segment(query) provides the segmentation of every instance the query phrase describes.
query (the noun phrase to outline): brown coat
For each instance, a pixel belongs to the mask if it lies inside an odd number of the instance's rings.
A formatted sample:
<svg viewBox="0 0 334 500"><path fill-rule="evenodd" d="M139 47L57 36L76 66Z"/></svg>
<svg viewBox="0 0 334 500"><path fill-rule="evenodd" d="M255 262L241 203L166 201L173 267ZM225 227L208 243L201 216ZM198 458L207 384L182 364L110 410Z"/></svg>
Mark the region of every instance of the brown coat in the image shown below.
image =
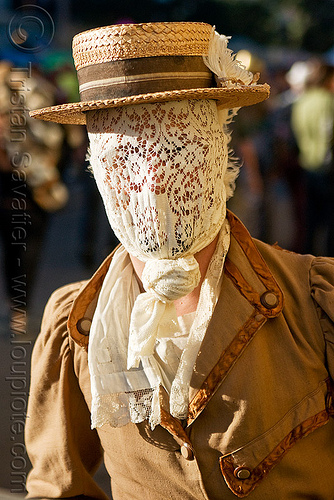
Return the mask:
<svg viewBox="0 0 334 500"><path fill-rule="evenodd" d="M334 371L334 259L293 254L251 239L245 228L233 215L229 214L232 233L220 298L198 355L191 382L188 421L182 424L168 414L168 402L163 402L162 425L151 431L146 421L117 428L105 426L97 431L91 431L89 410L91 399L87 355L90 322L99 290L110 261L110 256L89 282L70 285L55 291L46 308L41 333L35 344L32 362L32 378L26 430L26 444L33 466L27 482L30 497L72 497L82 495L93 498L106 499L91 477L104 452L105 465L112 479L112 492L115 500L205 500L234 499L247 496L252 500L300 500L305 498L334 500L334 426L331 387Z"/></svg>

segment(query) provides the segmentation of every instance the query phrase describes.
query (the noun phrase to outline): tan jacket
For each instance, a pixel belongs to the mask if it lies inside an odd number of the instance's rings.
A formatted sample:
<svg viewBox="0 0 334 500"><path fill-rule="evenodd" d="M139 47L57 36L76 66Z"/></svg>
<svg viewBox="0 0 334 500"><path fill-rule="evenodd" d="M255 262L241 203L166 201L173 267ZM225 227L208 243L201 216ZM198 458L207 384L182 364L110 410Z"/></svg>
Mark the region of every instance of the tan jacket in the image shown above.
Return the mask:
<svg viewBox="0 0 334 500"><path fill-rule="evenodd" d="M90 430L90 387L87 359L89 328L99 290L110 261L110 256L89 282L70 285L55 291L46 308L41 332L34 349L32 363L32 378L26 428L26 444L33 466L27 481L29 497L73 497L82 495L102 499L106 498L91 478L104 451L105 464L111 479L114 500L207 500L234 499L249 496L249 500L299 500L303 499L334 500L334 423L330 381L334 373L334 260L293 254L251 239L245 228L233 215L229 214L232 236L220 298L198 355L191 382L188 420L182 424L168 414L168 401L162 396L162 424L152 432L146 422L115 428L105 426L97 431Z"/></svg>

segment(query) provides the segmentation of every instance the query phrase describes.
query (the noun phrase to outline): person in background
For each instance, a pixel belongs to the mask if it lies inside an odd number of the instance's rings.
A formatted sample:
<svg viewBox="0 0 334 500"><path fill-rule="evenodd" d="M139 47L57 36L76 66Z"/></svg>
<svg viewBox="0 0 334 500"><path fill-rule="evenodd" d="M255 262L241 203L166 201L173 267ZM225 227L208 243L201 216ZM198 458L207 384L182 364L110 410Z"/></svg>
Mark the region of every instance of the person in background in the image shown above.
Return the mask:
<svg viewBox="0 0 334 500"><path fill-rule="evenodd" d="M309 71L307 62L298 61L292 65L288 71L278 71L278 78L280 82L283 74L286 87L276 94L271 100L271 108L266 125L268 141L266 141L268 154L267 159L266 186L267 212L271 215L267 218L268 222L266 242L270 243L277 241L280 246L299 253L304 250L305 220L305 195L303 171L300 165L298 148L291 124L291 116L293 104L300 96L304 90Z"/></svg>
<svg viewBox="0 0 334 500"><path fill-rule="evenodd" d="M324 64L320 61L314 60L309 62L314 67L310 74L307 88L297 100L293 103L291 117L291 124L299 150L299 162L304 171L306 204L305 213L305 241L304 252L317 253L322 252L329 256L334 256L334 159L333 155L334 147L334 67ZM325 229L325 244L321 245L319 228Z"/></svg>
<svg viewBox="0 0 334 500"><path fill-rule="evenodd" d="M3 60L0 69L0 133L1 149L0 172L0 235L3 252L3 271L10 315L10 328L13 333L27 333L27 314L31 301L32 292L43 242L49 219L49 214L58 210L66 205L68 198L67 189L61 179L57 164L61 158L64 135L62 126L54 123L37 122L28 118L26 110L37 105L52 105L55 101L55 89L40 72L37 68L33 67L30 71L15 67Z"/></svg>
<svg viewBox="0 0 334 500"><path fill-rule="evenodd" d="M74 37L73 48L82 101L33 111L32 116L43 120L87 124L91 166L112 228L122 244L108 257L89 281L67 285L56 291L48 302L32 359L32 375L26 425L26 446L33 466L27 479L28 498L107 498L92 477L102 457L111 478L113 500L141 499L210 500L243 498L284 500L308 498L330 500L334 492L334 430L332 388L334 365L334 260L290 253L251 238L245 227L226 207L226 201L232 196L238 169L229 150L231 121L237 108L258 103L269 97L269 89L236 61L226 38L204 23L147 23L109 26L82 33Z"/></svg>

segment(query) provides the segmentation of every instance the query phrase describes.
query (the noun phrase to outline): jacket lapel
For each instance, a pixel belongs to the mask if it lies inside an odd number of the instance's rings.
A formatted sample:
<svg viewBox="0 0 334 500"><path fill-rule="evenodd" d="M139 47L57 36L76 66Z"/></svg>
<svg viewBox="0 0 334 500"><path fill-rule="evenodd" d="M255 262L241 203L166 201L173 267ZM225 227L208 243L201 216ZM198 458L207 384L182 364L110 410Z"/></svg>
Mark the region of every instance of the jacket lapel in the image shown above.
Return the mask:
<svg viewBox="0 0 334 500"><path fill-rule="evenodd" d="M216 308L197 357L190 385L188 425L192 423L203 410L256 333L267 320L276 316L280 313L283 307L283 296L282 292L246 229L234 215L229 212L228 216L231 227L231 243L225 264L221 293Z"/></svg>
<svg viewBox="0 0 334 500"><path fill-rule="evenodd" d="M86 350L88 350L89 336L90 328L99 294L106 274L109 268L113 256L118 247L104 260L104 261L89 281L84 284L74 302L67 322L68 329L72 338L74 339L76 343Z"/></svg>
<svg viewBox="0 0 334 500"><path fill-rule="evenodd" d="M256 333L267 320L276 316L280 313L283 307L283 294L245 227L232 213L228 211L228 217L231 228L231 244L225 263L223 281L219 300L198 354L190 384L188 426L192 423L203 410ZM68 321L68 327L71 335L76 342L84 348L88 348L90 326L101 287L112 258L113 252L103 263L91 279L83 287L74 302ZM170 414L166 411L166 418Z"/></svg>

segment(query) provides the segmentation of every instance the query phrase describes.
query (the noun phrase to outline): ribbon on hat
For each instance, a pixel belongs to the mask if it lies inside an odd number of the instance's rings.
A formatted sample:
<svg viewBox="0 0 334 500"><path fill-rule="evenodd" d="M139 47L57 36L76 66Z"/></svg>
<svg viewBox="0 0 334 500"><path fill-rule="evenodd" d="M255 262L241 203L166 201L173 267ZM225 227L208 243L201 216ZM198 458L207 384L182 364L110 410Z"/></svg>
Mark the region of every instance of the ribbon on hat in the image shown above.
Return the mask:
<svg viewBox="0 0 334 500"><path fill-rule="evenodd" d="M156 339L171 335L171 328L174 324L176 330L178 324L174 301L187 295L194 290L199 283L201 277L198 263L193 255L173 260L169 259L152 260L146 262L141 278L145 291L136 298L131 315L128 350L127 369L138 367L142 357L153 355Z"/></svg>

